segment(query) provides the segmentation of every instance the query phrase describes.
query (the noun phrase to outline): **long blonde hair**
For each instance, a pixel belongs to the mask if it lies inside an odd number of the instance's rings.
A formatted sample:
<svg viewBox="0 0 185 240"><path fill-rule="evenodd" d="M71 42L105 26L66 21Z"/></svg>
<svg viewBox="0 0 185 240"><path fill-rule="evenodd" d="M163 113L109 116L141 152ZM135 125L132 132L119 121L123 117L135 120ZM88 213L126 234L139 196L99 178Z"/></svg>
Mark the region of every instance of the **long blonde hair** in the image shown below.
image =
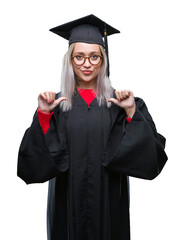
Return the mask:
<svg viewBox="0 0 185 240"><path fill-rule="evenodd" d="M61 95L66 97L67 99L66 101L62 101L60 106L64 110L62 111L67 111L71 109L72 107L72 98L74 94L76 86L76 81L72 63L71 58L75 43L74 43L72 44L71 44L67 52L64 56L63 61L63 65L61 79ZM111 98L113 93L113 89L109 78L106 74L107 64L107 57L104 49L100 44L100 50L103 57L102 65L98 74L96 84L97 100L99 104L99 106L103 105L105 102L107 105L107 107L110 107L111 103L106 101L110 98Z"/></svg>

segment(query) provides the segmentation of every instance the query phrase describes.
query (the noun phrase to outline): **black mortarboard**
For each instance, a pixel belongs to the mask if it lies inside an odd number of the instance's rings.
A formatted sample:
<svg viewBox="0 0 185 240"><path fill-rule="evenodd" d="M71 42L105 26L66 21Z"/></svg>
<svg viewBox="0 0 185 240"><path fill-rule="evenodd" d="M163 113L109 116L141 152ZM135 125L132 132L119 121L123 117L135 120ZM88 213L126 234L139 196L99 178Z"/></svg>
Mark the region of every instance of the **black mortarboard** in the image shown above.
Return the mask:
<svg viewBox="0 0 185 240"><path fill-rule="evenodd" d="M117 33L120 33L120 31L112 27L100 19L95 16L91 14L82 18L69 22L51 29L49 30L51 31L68 40L69 40L69 45L76 42L82 42L94 44L99 44L103 46L105 48L107 56L108 62L108 66L107 73L109 77L109 66L108 49L107 36ZM104 40L103 42L103 38L104 36Z"/></svg>

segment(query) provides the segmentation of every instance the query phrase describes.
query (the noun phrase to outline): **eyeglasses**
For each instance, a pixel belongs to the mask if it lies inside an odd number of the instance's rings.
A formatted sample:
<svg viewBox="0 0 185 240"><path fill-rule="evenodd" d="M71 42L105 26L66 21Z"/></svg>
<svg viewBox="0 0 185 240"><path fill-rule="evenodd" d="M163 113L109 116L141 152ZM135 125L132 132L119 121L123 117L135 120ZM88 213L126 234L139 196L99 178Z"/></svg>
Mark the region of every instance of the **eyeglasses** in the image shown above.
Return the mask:
<svg viewBox="0 0 185 240"><path fill-rule="evenodd" d="M102 56L98 55L93 55L88 57L80 56L82 55L77 55L73 57L72 58L73 62L78 66L82 66L85 62L87 58L91 65L92 64L94 66L98 65L100 62L102 58Z"/></svg>

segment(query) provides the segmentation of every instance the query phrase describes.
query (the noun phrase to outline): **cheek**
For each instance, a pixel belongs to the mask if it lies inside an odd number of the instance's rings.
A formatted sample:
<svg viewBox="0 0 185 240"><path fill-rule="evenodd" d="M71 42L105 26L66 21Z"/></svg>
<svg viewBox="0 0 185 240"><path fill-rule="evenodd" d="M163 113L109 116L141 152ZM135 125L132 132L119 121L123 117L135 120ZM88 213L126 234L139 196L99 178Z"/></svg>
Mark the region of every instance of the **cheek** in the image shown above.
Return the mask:
<svg viewBox="0 0 185 240"><path fill-rule="evenodd" d="M80 70L80 69L73 65L73 69L75 74L78 75Z"/></svg>
<svg viewBox="0 0 185 240"><path fill-rule="evenodd" d="M101 66L97 67L94 69L94 71L97 76L101 68Z"/></svg>

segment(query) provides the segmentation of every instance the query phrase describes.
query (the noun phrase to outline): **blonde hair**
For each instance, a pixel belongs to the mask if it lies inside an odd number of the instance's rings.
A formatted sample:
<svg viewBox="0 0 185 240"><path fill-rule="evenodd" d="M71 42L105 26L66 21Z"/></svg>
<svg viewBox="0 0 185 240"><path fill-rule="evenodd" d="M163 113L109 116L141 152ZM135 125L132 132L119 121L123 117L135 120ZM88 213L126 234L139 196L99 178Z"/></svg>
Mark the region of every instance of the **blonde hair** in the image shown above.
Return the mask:
<svg viewBox="0 0 185 240"><path fill-rule="evenodd" d="M67 111L71 109L72 107L72 98L75 92L76 85L77 83L76 81L72 63L71 58L75 43L71 44L67 52L64 56L63 61L63 65L61 79L61 95L67 98L67 100L66 101L62 101L60 106L64 110L62 111ZM107 107L110 107L111 103L106 101L110 98L111 98L113 93L113 89L109 78L106 74L107 68L107 57L104 49L100 44L100 50L103 58L102 65L98 74L96 84L97 100L99 104L99 106L103 105L105 102L107 105Z"/></svg>

